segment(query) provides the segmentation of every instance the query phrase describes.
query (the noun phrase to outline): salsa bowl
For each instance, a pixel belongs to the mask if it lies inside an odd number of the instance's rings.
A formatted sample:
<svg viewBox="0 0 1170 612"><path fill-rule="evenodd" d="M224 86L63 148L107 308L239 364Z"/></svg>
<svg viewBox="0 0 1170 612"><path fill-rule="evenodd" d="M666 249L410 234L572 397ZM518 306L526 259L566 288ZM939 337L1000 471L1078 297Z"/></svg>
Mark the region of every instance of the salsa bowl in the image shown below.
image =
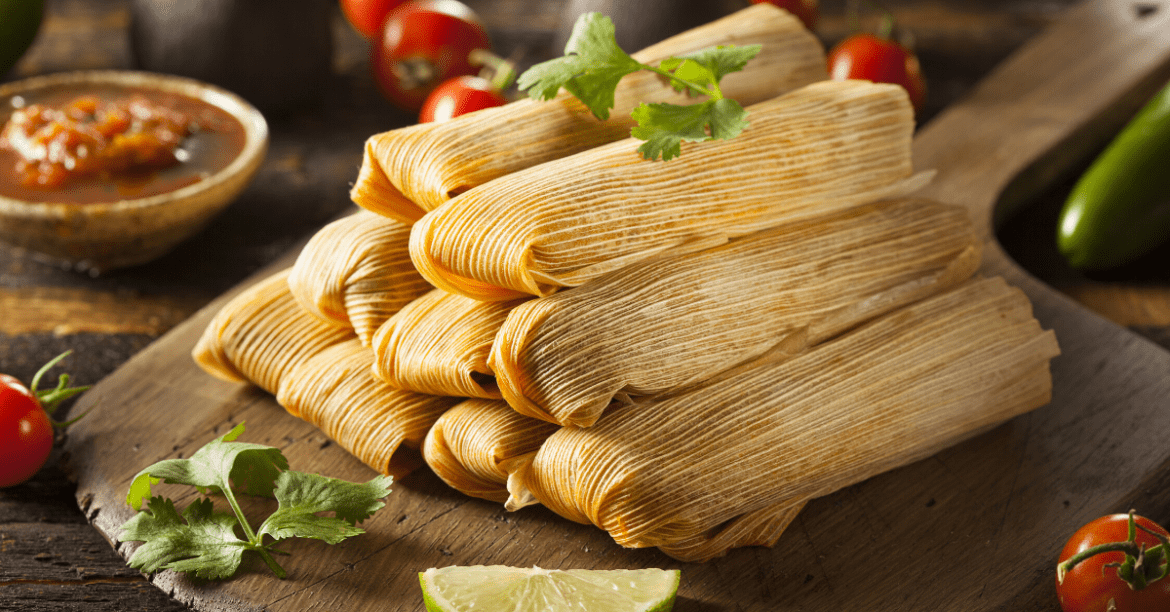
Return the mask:
<svg viewBox="0 0 1170 612"><path fill-rule="evenodd" d="M214 86L182 77L131 71L80 71L40 76L0 85L0 125L6 124L14 113L31 105L95 93L132 95L201 106L231 122L232 143L228 149L224 139L203 141L194 154L183 153L185 178L164 178L168 183L147 184L174 171L168 169L138 176L133 183L93 184L103 179L90 178L88 186L65 183L56 188L24 188L19 185L18 171L11 159L0 158L0 195L0 241L24 248L51 262L94 274L111 269L141 264L160 256L204 228L213 217L238 197L264 161L268 144L268 126L262 114L239 96ZM218 150L223 162L200 169L199 161Z"/></svg>

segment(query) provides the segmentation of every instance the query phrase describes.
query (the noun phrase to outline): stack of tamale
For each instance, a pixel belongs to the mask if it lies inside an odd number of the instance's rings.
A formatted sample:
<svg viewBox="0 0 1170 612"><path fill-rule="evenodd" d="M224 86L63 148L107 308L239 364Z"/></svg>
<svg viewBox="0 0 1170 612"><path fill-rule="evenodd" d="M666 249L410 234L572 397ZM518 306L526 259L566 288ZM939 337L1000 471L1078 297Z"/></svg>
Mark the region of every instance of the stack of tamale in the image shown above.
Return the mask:
<svg viewBox="0 0 1170 612"><path fill-rule="evenodd" d="M523 101L438 124L412 126L372 137L352 196L365 210L327 226L308 244L292 268L258 283L221 309L195 350L196 362L218 377L257 384L376 470L399 474L414 466L407 448L420 449L427 465L452 488L517 509L538 503L573 521L596 524L625 547L656 547L683 560L706 560L739 546L773 544L807 501L921 458L1049 401L1048 361L1059 352L1053 334L1040 329L1023 294L999 279L972 278L980 262L980 244L964 209L911 196L930 174L914 172L909 155L914 118L905 92L896 86L824 81L824 53L816 39L788 14L764 3L642 51L645 62L720 44L762 44L761 56L723 82L725 94L750 104L749 127L735 140L683 144L682 156L669 162L644 161L622 121L599 122L570 96L547 103ZM620 85L615 119L643 100L681 101L656 79L630 79Z"/></svg>

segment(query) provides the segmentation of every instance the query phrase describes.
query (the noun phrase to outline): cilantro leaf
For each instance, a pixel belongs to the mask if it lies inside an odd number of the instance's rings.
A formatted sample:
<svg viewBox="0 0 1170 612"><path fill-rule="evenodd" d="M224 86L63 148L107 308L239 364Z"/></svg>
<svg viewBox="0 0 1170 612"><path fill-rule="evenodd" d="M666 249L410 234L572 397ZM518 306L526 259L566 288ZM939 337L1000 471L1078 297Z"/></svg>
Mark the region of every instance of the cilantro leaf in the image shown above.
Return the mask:
<svg viewBox="0 0 1170 612"><path fill-rule="evenodd" d="M248 543L238 537L235 532L237 521L233 515L213 511L211 499L200 499L187 506L181 518L172 501L161 497L152 497L148 504L148 510L137 514L124 524L121 540L144 542L130 558L128 565L149 574L164 569L192 572L201 579L220 579L233 575L238 568Z"/></svg>
<svg viewBox="0 0 1170 612"><path fill-rule="evenodd" d="M614 104L615 90L619 81L627 75L645 69L645 65L633 59L617 45L614 25L610 18L599 13L586 13L577 20L565 48L565 56L537 64L522 74L518 81L518 88L528 91L530 97L545 100L551 99L563 87L584 103L598 119L606 120Z"/></svg>
<svg viewBox="0 0 1170 612"><path fill-rule="evenodd" d="M681 154L681 141L703 141L713 139L729 139L739 135L748 124L746 118L747 113L739 103L730 99L719 99L688 106L680 106L668 104L642 104L633 111L633 116L638 123L631 131L632 136L647 141L637 149L646 160L654 160L661 156L663 161L667 161Z"/></svg>
<svg viewBox="0 0 1170 612"><path fill-rule="evenodd" d="M277 474L287 469L288 463L279 449L256 444L232 442L245 430L242 422L223 436L214 440L198 450L188 459L175 459L160 461L143 470L134 478L127 496L127 503L137 510L141 509L143 498L151 498L151 486L162 481L169 483L192 485L211 492L228 490L230 482L236 482L237 488L250 495L271 495Z"/></svg>
<svg viewBox="0 0 1170 612"><path fill-rule="evenodd" d="M365 483L355 483L314 474L286 471L277 478L275 494L280 506L259 528L258 535L269 535L278 540L290 537L300 537L318 539L334 544L348 537L364 532L354 525L368 517L386 504L381 500L389 494L392 477L379 476ZM334 517L317 516L323 512L334 512Z"/></svg>
<svg viewBox="0 0 1170 612"><path fill-rule="evenodd" d="M274 543L290 537L314 538L333 544L364 531L356 526L386 504L381 500L389 494L390 476L379 476L360 484L313 474L287 471L288 463L279 449L234 441L244 430L243 423L196 451L190 459L162 460L136 475L126 500L140 512L122 525L122 540L143 542L130 559L130 565L147 573L167 569L192 573L201 578L216 579L229 577L238 570L244 551L256 552L280 579L288 574L272 557ZM234 514L214 512L210 499L193 501L180 518L172 500L151 496L151 486L160 482L193 485L204 491L222 493ZM257 532L253 530L236 498L237 493L275 497L279 505ZM141 508L143 498L149 498L147 511Z"/></svg>
<svg viewBox="0 0 1170 612"><path fill-rule="evenodd" d="M697 71L696 65L709 75L709 79L704 84L709 85L718 84L725 75L743 70L747 63L757 55L761 49L761 45L749 45L740 47L733 45L725 45L711 48L707 48L675 58L670 58L661 63L660 67L666 70L673 71L679 79L692 80L691 71ZM685 72L680 75L678 65L690 64Z"/></svg>
<svg viewBox="0 0 1170 612"><path fill-rule="evenodd" d="M711 100L692 106L680 106L661 103L641 105L631 113L638 125L631 130L631 136L648 141L637 149L644 158L669 160L681 154L681 142L733 138L747 126L746 111L736 101L725 99L719 85L722 78L730 73L742 70L761 50L761 45L711 47L664 60L658 67L642 64L624 52L617 44L612 19L598 13L587 13L578 18L565 48L565 56L535 65L519 77L518 83L520 90L527 90L530 97L543 100L552 99L562 87L583 102L598 119L605 120L614 106L615 91L621 79L634 72L648 70L669 78L670 85L677 91L708 96Z"/></svg>
<svg viewBox="0 0 1170 612"><path fill-rule="evenodd" d="M689 90L693 93L702 94L716 86L718 82L716 75L712 69L692 59L670 58L661 63L658 67L671 73L675 78L670 81L676 91ZM696 85L703 89L698 89Z"/></svg>

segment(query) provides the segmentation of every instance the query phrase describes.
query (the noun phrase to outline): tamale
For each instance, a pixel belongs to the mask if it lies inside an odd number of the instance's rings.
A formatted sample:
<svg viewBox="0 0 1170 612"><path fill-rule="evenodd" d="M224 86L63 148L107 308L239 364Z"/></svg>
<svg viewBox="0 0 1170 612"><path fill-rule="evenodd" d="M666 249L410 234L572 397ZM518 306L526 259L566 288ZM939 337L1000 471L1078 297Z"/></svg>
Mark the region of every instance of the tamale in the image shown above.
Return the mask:
<svg viewBox="0 0 1170 612"><path fill-rule="evenodd" d="M208 373L231 382L250 382L273 394L277 393L281 380L296 366L330 346L343 342L354 337L353 329L326 324L305 312L291 295L287 282L290 270L286 269L256 283L225 304L215 316L193 349L193 359Z"/></svg>
<svg viewBox="0 0 1170 612"><path fill-rule="evenodd" d="M659 394L707 378L767 351L787 335L803 331L813 344L880 314L958 284L973 274L980 262L980 246L965 209L923 200L904 199L877 203L810 220L788 223L697 253L651 259L602 276L581 286L522 304L510 312L493 345L489 365L506 400L520 413L566 425L591 426L615 396Z"/></svg>
<svg viewBox="0 0 1170 612"><path fill-rule="evenodd" d="M634 123L629 113L641 102L693 103L698 100L676 92L653 73L641 72L627 76L618 86L613 109L607 121L596 120L583 104L564 92L548 103L528 99L462 116L447 122L422 124L375 135L368 140L362 166L350 196L361 207L410 223L458 193L516 171L626 137ZM720 84L724 94L746 106L828 77L823 46L794 16L773 6L757 5L668 39L634 54L634 58L649 64L716 45L762 45L761 51L742 71L727 75Z"/></svg>
<svg viewBox="0 0 1170 612"><path fill-rule="evenodd" d="M713 237L734 238L786 222L809 218L900 195L913 189L910 143L914 125L913 113L904 89L898 86L857 81L815 83L749 109L750 126L734 139L683 144L683 156L668 162L645 162L635 151L642 141L627 139L504 176L460 195L424 216L412 229L410 251L417 270L436 287L482 300L510 299L525 295L547 295L559 287L579 285L606 272L662 252L693 250Z"/></svg>
<svg viewBox="0 0 1170 612"><path fill-rule="evenodd" d="M363 210L328 224L314 235L300 253L288 279L289 288L302 308L322 320L336 325L352 327L364 345L369 346L374 332L392 315L409 302L433 288L415 270L409 256L409 226Z"/></svg>
<svg viewBox="0 0 1170 612"><path fill-rule="evenodd" d="M629 547L656 546L682 560L703 560L725 553L729 546L774 541L775 530L766 527L786 523L801 503L925 457L1007 419L1047 403L1052 395L1048 361L1059 353L1054 334L1040 328L1023 293L997 278L968 281L960 287L902 308L819 345L768 357L728 378L664 400L652 409L636 406L616 406L592 428L562 428L548 438L519 478L538 501L564 517L605 528L619 544Z"/></svg>
<svg viewBox="0 0 1170 612"><path fill-rule="evenodd" d="M487 361L496 334L511 309L524 301L484 302L434 289L408 304L383 324L373 337L374 375L400 389L438 395L500 399L501 395Z"/></svg>
<svg viewBox="0 0 1170 612"><path fill-rule="evenodd" d="M530 461L542 442L560 427L518 414L502 401L472 399L460 403L443 414L430 430L423 445L423 455L429 467L450 486L467 495L504 503L509 495L506 485L509 477L522 463Z"/></svg>
<svg viewBox="0 0 1170 612"><path fill-rule="evenodd" d="M354 338L326 349L302 362L282 379L275 399L287 410L312 424L360 460L381 473L401 476L419 465L418 457L401 452L404 447L418 450L429 429L444 412L461 400L457 398L431 396L397 390L374 378L371 372L373 352Z"/></svg>

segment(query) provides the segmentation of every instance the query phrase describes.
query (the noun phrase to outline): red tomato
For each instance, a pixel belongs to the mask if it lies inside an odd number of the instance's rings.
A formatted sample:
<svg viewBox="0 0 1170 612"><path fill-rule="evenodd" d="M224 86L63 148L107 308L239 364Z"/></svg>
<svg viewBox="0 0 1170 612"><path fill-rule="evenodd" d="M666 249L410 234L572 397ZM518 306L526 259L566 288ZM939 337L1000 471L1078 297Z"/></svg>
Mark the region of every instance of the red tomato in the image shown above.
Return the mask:
<svg viewBox="0 0 1170 612"><path fill-rule="evenodd" d="M909 50L895 41L866 33L859 33L846 39L833 48L828 57L829 73L832 80L862 79L874 82L898 84L905 88L915 109L921 110L926 94L926 88L917 57Z"/></svg>
<svg viewBox="0 0 1170 612"><path fill-rule="evenodd" d="M376 38L385 20L390 12L404 1L402 0L340 0L341 9L349 23L360 33L368 39Z"/></svg>
<svg viewBox="0 0 1170 612"><path fill-rule="evenodd" d="M770 3L788 11L801 20L809 30L814 30L819 16L819 9L817 0L751 0L752 4Z"/></svg>
<svg viewBox="0 0 1170 612"><path fill-rule="evenodd" d="M391 12L374 47L371 62L375 77L384 95L399 107L411 111L418 111L428 95L441 83L456 76L476 74L480 69L469 62L469 53L475 49L490 50L490 41L478 18L470 8L455 0L413 0L402 5Z"/></svg>
<svg viewBox="0 0 1170 612"><path fill-rule="evenodd" d="M1164 578L1152 583L1140 590L1134 590L1118 576L1116 568L1104 568L1104 564L1124 561L1124 553L1118 551L1099 554L1082 561L1066 573L1063 580L1057 579L1057 592L1063 612L1152 612L1170 609L1170 578ZM1100 544L1126 541L1128 537L1128 514L1115 514L1099 518L1085 525L1072 536L1060 553L1059 562L1063 562L1077 553ZM1147 548L1161 544L1156 537L1138 528L1135 541L1139 546L1144 543ZM1165 529L1148 519L1136 516L1137 523L1161 534L1169 535Z"/></svg>
<svg viewBox="0 0 1170 612"><path fill-rule="evenodd" d="M500 106L508 102L503 94L486 79L478 76L461 76L443 82L429 95L421 108L419 123L440 122L475 111Z"/></svg>
<svg viewBox="0 0 1170 612"><path fill-rule="evenodd" d="M24 482L33 476L45 462L51 451L53 440L53 428L47 415L35 397L19 380L7 375L0 375L0 487L8 487Z"/></svg>

